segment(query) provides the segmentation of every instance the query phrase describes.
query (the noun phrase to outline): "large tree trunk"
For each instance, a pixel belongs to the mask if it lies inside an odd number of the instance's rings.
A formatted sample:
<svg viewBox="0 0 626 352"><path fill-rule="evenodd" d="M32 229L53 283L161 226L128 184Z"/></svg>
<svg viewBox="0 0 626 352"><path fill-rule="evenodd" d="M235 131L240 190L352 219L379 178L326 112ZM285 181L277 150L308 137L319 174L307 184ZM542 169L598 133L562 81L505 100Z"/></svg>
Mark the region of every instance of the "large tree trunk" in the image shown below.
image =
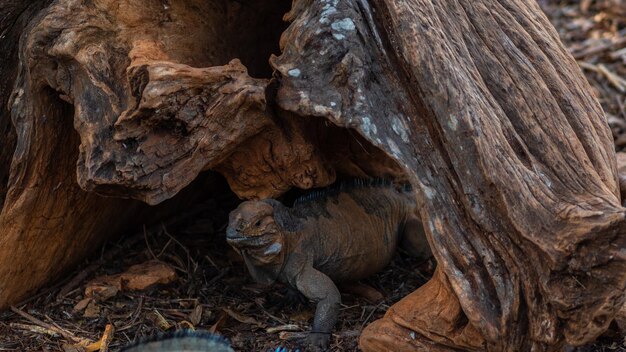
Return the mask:
<svg viewBox="0 0 626 352"><path fill-rule="evenodd" d="M19 70L10 104L16 140L4 206L0 218L0 307L12 303L83 257L118 229L105 226L113 217L121 229L136 222L137 203L118 198L134 198L154 205L174 196L208 168L221 172L238 195L245 198L277 197L293 187L308 189L332 184L338 177L384 177L413 182L438 268L431 282L391 308L385 318L370 325L361 336L363 350L548 350L592 340L604 331L623 302L626 282L626 212L622 209L611 135L602 112L581 72L534 1L510 0L393 1L379 0L296 0L286 17L291 23L285 32L279 17L290 7L286 1L162 0L59 0L45 8L22 33ZM13 149L12 138L2 140L3 150Z"/></svg>

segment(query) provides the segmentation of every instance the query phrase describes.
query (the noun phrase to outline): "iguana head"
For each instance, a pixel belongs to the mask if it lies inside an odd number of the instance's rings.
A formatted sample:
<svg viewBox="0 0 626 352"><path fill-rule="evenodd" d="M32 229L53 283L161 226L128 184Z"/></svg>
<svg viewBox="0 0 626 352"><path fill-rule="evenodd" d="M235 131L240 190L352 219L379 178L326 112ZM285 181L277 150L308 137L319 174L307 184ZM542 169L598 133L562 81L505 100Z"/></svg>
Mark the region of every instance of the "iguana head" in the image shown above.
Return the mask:
<svg viewBox="0 0 626 352"><path fill-rule="evenodd" d="M269 264L275 262L281 253L284 245L284 239L281 231L274 218L274 207L267 202L261 201L245 201L229 214L229 224L226 232L228 243L244 256L244 258L253 259L259 264Z"/></svg>

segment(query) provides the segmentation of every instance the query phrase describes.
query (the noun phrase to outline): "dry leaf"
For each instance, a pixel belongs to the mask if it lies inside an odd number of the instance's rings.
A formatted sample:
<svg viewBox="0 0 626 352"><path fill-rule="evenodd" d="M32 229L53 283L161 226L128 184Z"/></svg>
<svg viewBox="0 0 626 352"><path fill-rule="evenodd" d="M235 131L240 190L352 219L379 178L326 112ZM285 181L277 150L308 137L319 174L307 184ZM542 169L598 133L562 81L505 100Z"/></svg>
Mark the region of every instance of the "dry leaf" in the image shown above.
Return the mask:
<svg viewBox="0 0 626 352"><path fill-rule="evenodd" d="M309 310L305 310L303 311L297 312L290 316L290 320L292 321L303 322L308 322L314 315L313 311Z"/></svg>
<svg viewBox="0 0 626 352"><path fill-rule="evenodd" d="M157 284L167 284L175 281L177 277L174 269L170 266L162 262L154 261L150 261L141 264L135 265L129 268L125 273L121 274L122 278L122 288L130 290L143 290Z"/></svg>
<svg viewBox="0 0 626 352"><path fill-rule="evenodd" d="M216 323L211 326L209 330L209 332L214 333L218 331L220 327L224 324L227 319L229 315L225 312L222 312Z"/></svg>
<svg viewBox="0 0 626 352"><path fill-rule="evenodd" d="M84 310L92 300L92 298L87 297L78 302L74 307L73 310L74 313L80 312Z"/></svg>
<svg viewBox="0 0 626 352"><path fill-rule="evenodd" d="M83 314L83 317L88 318L95 318L99 317L101 309L100 308L95 301L91 300L86 307L86 308Z"/></svg>
<svg viewBox="0 0 626 352"><path fill-rule="evenodd" d="M199 325L202 319L203 307L202 305L198 304L194 309L189 315L189 319L191 323L195 326Z"/></svg>
<svg viewBox="0 0 626 352"><path fill-rule="evenodd" d="M227 308L222 309L231 317L240 322L243 323L259 326L263 325L255 319L251 317L243 315L232 310Z"/></svg>
<svg viewBox="0 0 626 352"><path fill-rule="evenodd" d="M111 276L107 275L96 278L87 284L85 291L85 296L94 298L99 301L104 301L116 295L119 291L126 290L143 290L148 288L157 284L167 284L175 281L177 277L174 269L170 266L164 263L157 261L149 261L137 265L131 266L126 272Z"/></svg>
<svg viewBox="0 0 626 352"><path fill-rule="evenodd" d="M160 329L165 330L169 330L172 326L156 309L153 311L152 318L153 316L153 321Z"/></svg>
<svg viewBox="0 0 626 352"><path fill-rule="evenodd" d="M105 301L114 296L119 292L119 287L105 282L95 282L95 281L87 284L85 291L85 296L88 298L92 298L96 300L101 302Z"/></svg>

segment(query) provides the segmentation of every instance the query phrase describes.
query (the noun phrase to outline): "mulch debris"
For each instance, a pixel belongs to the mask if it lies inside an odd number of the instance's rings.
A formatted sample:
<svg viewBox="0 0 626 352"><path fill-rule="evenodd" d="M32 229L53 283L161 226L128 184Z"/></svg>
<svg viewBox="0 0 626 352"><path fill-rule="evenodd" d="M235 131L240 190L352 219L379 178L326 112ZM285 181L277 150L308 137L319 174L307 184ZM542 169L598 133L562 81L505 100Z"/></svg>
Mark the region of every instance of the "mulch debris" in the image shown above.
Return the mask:
<svg viewBox="0 0 626 352"><path fill-rule="evenodd" d="M187 217L183 214L106 245L99 254L86 262L74 273L42 290L24 302L0 314L0 351L114 351L144 336L180 329L196 329L217 332L227 337L238 351L272 351L279 346L295 349L310 328L314 307L308 304L296 304L287 299L286 292L277 285L268 287L254 283L250 278L241 259L226 245L224 233L228 212L238 204L234 196L226 195L198 205ZM626 149L626 0L592 0L570 1L538 0L588 79L608 118L618 151ZM358 351L358 336L365 325L381 317L390 306L426 282L432 274L435 266L434 261L420 262L400 252L387 269L364 282L383 294L383 299L377 302L349 293L342 294L342 308L332 347L332 351ZM580 352L603 351L626 351L626 339L615 332L610 333L595 344L570 350ZM143 282L141 272L156 273Z"/></svg>
<svg viewBox="0 0 626 352"><path fill-rule="evenodd" d="M252 282L240 257L226 244L224 233L228 212L237 205L234 197L221 202L212 200L200 206L205 218L197 216L156 226L106 246L98 258L86 263L66 279L47 288L26 302L0 314L0 351L100 351L105 339L108 350L113 351L144 336L181 329L194 329L216 332L227 337L237 351L274 351L279 345L296 350L310 328L315 306L296 303L286 299L287 290L279 285L267 286ZM332 347L334 351L357 351L359 333L367 323L381 317L390 306L426 282L434 270L434 261L420 262L400 252L393 263L384 271L364 282L384 295L384 299L373 303L366 298L347 293L342 295L342 308ZM160 279L169 281L173 277L170 267L177 277L172 284L157 284ZM138 272L150 273L144 281L135 276ZM137 283L149 288L137 291Z"/></svg>

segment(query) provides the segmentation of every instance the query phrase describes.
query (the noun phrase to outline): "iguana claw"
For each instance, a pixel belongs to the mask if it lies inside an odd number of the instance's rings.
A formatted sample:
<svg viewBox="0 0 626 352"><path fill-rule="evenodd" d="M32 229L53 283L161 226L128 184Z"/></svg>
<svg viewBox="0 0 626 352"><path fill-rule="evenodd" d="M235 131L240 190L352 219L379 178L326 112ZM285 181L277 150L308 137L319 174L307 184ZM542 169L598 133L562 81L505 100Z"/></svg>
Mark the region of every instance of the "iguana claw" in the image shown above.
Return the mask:
<svg viewBox="0 0 626 352"><path fill-rule="evenodd" d="M307 340L308 350L315 352L327 351L330 343L331 333L326 333L312 332L308 335Z"/></svg>

